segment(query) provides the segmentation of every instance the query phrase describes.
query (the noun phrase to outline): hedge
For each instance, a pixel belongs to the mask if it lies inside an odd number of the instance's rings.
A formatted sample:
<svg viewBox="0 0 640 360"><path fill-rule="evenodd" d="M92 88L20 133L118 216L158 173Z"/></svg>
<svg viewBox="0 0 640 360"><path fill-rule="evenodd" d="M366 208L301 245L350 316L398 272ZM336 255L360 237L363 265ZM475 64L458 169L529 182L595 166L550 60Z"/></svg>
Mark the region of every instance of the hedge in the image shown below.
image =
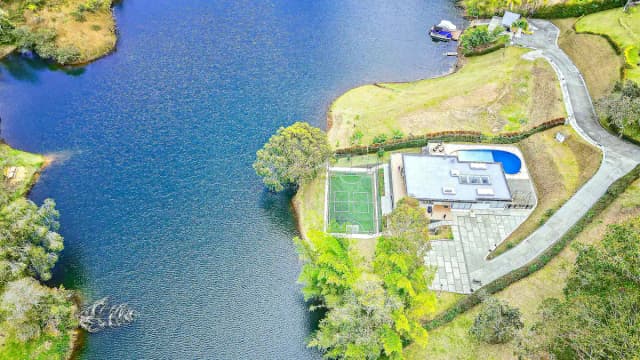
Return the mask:
<svg viewBox="0 0 640 360"><path fill-rule="evenodd" d="M496 135L487 135L477 131L448 131L429 133L417 136L410 136L399 139L392 139L380 144L374 144L366 146L353 146L336 150L334 155L361 155L375 153L380 150L389 151L407 148L425 146L430 142L434 141L453 142L493 143L498 144L509 144L519 142L536 133L561 125L565 123L565 118L558 118L543 123L523 132L515 132L503 133Z"/></svg>
<svg viewBox="0 0 640 360"><path fill-rule="evenodd" d="M491 294L496 293L504 289L508 286L534 273L543 267L556 256L586 228L600 214L621 194L635 181L640 178L640 164L631 171L616 181L610 186L602 197L555 243L536 258L529 263L505 275L482 287L484 293ZM469 310L481 302L478 291L461 299L445 312L425 324L426 330L431 330L452 321L455 317Z"/></svg>
<svg viewBox="0 0 640 360"><path fill-rule="evenodd" d="M610 9L624 6L626 4L626 0L604 0L602 1L596 1L585 3L581 2L571 3L564 3L547 6L542 6L534 11L534 17L546 19L561 18L578 17Z"/></svg>

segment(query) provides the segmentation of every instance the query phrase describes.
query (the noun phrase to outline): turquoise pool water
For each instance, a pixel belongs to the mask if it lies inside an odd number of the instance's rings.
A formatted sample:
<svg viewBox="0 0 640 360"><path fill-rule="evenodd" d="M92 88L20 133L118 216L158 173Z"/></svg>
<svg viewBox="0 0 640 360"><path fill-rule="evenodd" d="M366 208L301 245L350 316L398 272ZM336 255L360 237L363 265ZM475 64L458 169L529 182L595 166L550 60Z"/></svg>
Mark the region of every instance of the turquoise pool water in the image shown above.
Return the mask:
<svg viewBox="0 0 640 360"><path fill-rule="evenodd" d="M461 161L484 162L497 162L502 163L505 174L516 174L520 172L522 164L520 158L511 152L500 150L490 150L462 150L457 152L458 158Z"/></svg>

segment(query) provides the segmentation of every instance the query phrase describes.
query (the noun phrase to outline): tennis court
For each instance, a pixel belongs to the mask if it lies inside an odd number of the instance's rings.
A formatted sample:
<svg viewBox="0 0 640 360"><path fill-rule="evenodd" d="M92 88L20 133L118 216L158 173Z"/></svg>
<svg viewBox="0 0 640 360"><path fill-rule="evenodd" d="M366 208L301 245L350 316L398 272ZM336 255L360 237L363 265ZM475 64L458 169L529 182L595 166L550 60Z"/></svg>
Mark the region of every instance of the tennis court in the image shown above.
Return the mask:
<svg viewBox="0 0 640 360"><path fill-rule="evenodd" d="M328 225L329 231L334 233L357 234L373 234L377 232L377 214L374 177L372 173L366 172L330 172L329 182L328 205Z"/></svg>

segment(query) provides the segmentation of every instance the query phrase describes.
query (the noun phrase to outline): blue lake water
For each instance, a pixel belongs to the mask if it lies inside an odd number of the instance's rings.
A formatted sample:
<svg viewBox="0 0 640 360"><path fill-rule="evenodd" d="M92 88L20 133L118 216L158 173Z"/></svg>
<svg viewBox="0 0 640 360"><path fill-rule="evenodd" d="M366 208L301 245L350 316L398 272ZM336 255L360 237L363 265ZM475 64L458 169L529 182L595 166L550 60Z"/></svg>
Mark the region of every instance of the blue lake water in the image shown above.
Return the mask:
<svg viewBox="0 0 640 360"><path fill-rule="evenodd" d="M302 119L324 128L327 107L333 99L353 86L378 81L400 81L434 76L446 72L456 61L441 54L453 50L454 44L433 43L427 39L426 29L443 18L462 22L451 1L284 1L212 1L126 0L114 8L120 35L117 52L81 69L68 72L52 70L41 63L12 57L0 66L0 112L3 136L13 147L54 155L60 160L46 170L30 196L37 202L52 196L58 203L66 246L55 273L55 282L81 291L89 300L109 295L116 301L126 301L141 314L134 326L89 336L80 356L85 359L317 359L321 355L304 345L317 320L308 312L296 283L300 265L291 238L297 234L288 196L266 193L251 167L255 152L277 128Z"/></svg>

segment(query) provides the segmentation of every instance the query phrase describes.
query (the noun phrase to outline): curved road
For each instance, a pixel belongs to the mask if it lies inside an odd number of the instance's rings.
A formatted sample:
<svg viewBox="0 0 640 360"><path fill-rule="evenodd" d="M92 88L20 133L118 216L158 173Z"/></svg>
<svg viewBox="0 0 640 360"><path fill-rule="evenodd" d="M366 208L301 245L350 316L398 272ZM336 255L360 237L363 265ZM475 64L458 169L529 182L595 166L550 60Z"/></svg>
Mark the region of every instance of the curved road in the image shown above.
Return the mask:
<svg viewBox="0 0 640 360"><path fill-rule="evenodd" d="M596 117L589 93L581 74L571 60L557 45L559 30L552 23L542 20L530 20L535 29L534 35L526 35L518 39L514 39L514 44L538 50L538 55L547 59L557 72L562 88L570 123L585 139L601 148L604 154L602 165L594 176L541 227L521 243L502 255L490 261L485 261L482 267L469 274L471 279L486 284L530 262L561 238L591 207L605 192L611 184L634 168L640 161L640 148L611 134L601 127Z"/></svg>

